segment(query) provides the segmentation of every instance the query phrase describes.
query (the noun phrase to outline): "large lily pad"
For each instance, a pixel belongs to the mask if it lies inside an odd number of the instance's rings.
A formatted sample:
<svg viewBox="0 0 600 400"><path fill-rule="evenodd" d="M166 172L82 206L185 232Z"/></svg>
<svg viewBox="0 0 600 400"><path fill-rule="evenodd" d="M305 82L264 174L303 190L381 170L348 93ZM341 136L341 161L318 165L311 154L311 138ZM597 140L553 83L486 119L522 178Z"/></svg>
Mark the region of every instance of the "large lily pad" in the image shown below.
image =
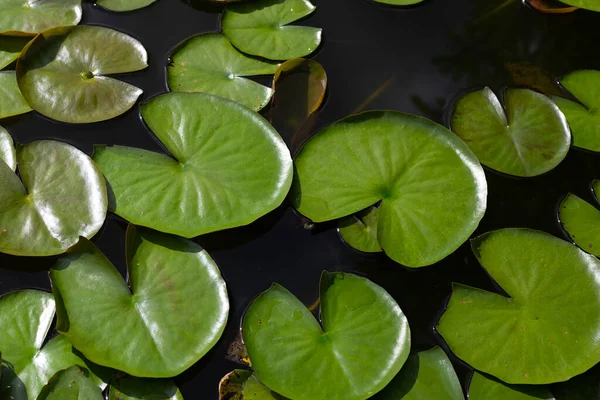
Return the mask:
<svg viewBox="0 0 600 400"><path fill-rule="evenodd" d="M599 4L597 0L559 0L563 3L580 8L600 12L600 2Z"/></svg>
<svg viewBox="0 0 600 400"><path fill-rule="evenodd" d="M0 126L0 161L4 162L8 167L14 171L16 170L17 163L16 156L16 150L15 150L12 138L5 128Z"/></svg>
<svg viewBox="0 0 600 400"><path fill-rule="evenodd" d="M49 341L44 345L45 338L50 328L55 312L55 302L51 294L33 290L23 290L0 296L0 347L2 351L2 372L0 380L0 398L15 400L35 400L43 387L55 373L74 365L78 365L85 368L95 367L79 356L65 337L61 335L57 336ZM103 387L99 378L92 376L95 383Z"/></svg>
<svg viewBox="0 0 600 400"><path fill-rule="evenodd" d="M168 379L149 379L133 377L128 375L119 374L112 381L109 389L108 400L141 400L145 399L152 400L183 400L182 394L172 380Z"/></svg>
<svg viewBox="0 0 600 400"><path fill-rule="evenodd" d="M451 117L451 128L469 147L484 165L501 172L512 175L524 177L536 176L549 171L555 167L565 158L571 144L571 134L564 116L553 102L543 95L528 89L507 89L504 94L505 111L495 94L487 87L482 90L470 93L461 98L456 104Z"/></svg>
<svg viewBox="0 0 600 400"><path fill-rule="evenodd" d="M27 113L32 109L22 95L18 86L15 71L4 71L0 73L0 119Z"/></svg>
<svg viewBox="0 0 600 400"><path fill-rule="evenodd" d="M320 291L321 325L305 306L287 290L276 284L256 298L244 316L242 334L257 378L274 391L286 397L296 400L355 400L368 398L384 388L399 371L407 358L410 348L410 333L406 318L395 301L385 290L366 279L352 274L324 272L321 278Z"/></svg>
<svg viewBox="0 0 600 400"><path fill-rule="evenodd" d="M22 93L33 109L50 118L68 123L84 123L102 121L118 116L131 108L142 93L141 89L108 76L122 73L138 71L147 67L147 53L142 44L134 38L115 30L98 26L56 27L40 34L23 49L17 64L17 80Z"/></svg>
<svg viewBox="0 0 600 400"><path fill-rule="evenodd" d="M208 33L191 37L178 46L171 56L173 63L167 66L167 79L170 90L188 92L204 92L233 100L257 111L263 108L269 102L274 90L244 77L248 76L274 74L279 64L249 57L236 50L224 35L216 33Z"/></svg>
<svg viewBox="0 0 600 400"><path fill-rule="evenodd" d="M48 29L59 26L64 26L77 25L81 19L82 13L81 0L3 0L0 3L0 33L5 34L24 34L33 35Z"/></svg>
<svg viewBox="0 0 600 400"><path fill-rule="evenodd" d="M142 8L146 7L158 0L97 0L96 4L108 10L119 12L131 11Z"/></svg>
<svg viewBox="0 0 600 400"><path fill-rule="evenodd" d="M557 96L552 96L552 99L565 115L571 127L573 138L573 145L577 147L592 151L600 152L600 71L588 70L584 70L574 72L561 79L561 84L573 95L579 100L579 103Z"/></svg>
<svg viewBox="0 0 600 400"><path fill-rule="evenodd" d="M305 56L315 51L321 42L321 29L307 26L287 25L311 14L316 9L308 0L260 0L256 1L236 3L228 5L222 15L222 29L233 45L245 53L274 60L284 60Z"/></svg>
<svg viewBox="0 0 600 400"><path fill-rule="evenodd" d="M559 219L562 226L574 243L587 252L600 257L600 210L584 200L573 194L568 194L559 205L558 214Z"/></svg>
<svg viewBox="0 0 600 400"><path fill-rule="evenodd" d="M21 36L10 36L0 35L0 70L1 70L16 60L24 47L31 39L31 37Z"/></svg>
<svg viewBox="0 0 600 400"><path fill-rule="evenodd" d="M262 117L238 103L204 93L169 93L155 98L140 106L143 119L173 157L135 148L97 146L93 158L100 166L114 194L114 203L110 205L111 210L132 223L189 238L214 231L246 225L276 208L283 202L291 184L292 176L292 164L289 152L279 135Z"/></svg>
<svg viewBox="0 0 600 400"><path fill-rule="evenodd" d="M252 371L244 370L234 370L225 376L221 381L219 385L219 400L288 400L277 394L260 382L256 376Z"/></svg>
<svg viewBox="0 0 600 400"><path fill-rule="evenodd" d="M37 400L104 400L101 390L91 378L88 370L75 365L64 370L59 371L51 378L47 385L43 387Z"/></svg>
<svg viewBox="0 0 600 400"><path fill-rule="evenodd" d="M505 229L484 234L472 241L473 251L484 268L510 297L462 285L456 284L447 309L440 319L437 329L455 354L476 369L490 374L510 384L546 384L566 380L589 369L600 360L600 261L569 243L545 233L523 229Z"/></svg>
<svg viewBox="0 0 600 400"><path fill-rule="evenodd" d="M424 118L392 111L372 111L346 118L324 129L307 141L295 159L296 172L292 199L299 212L316 222L331 220L355 213L381 201L377 233L379 244L392 259L408 267L419 267L435 263L456 250L475 230L486 209L487 186L483 170L476 158L464 143L448 130Z"/></svg>
<svg viewBox="0 0 600 400"><path fill-rule="evenodd" d="M79 350L89 359L101 365L108 366L138 377L172 377L184 371L201 358L219 339L225 327L229 306L225 284L215 263L205 251L193 242L143 229L138 230L130 225L127 232L127 250L128 282L124 281L118 271L92 243L84 239L57 262L50 272L53 290L58 303L57 328Z"/></svg>
<svg viewBox="0 0 600 400"><path fill-rule="evenodd" d="M103 225L107 210L107 195L105 182L101 173L97 167L87 155L71 145L55 141L37 141L26 145L17 146L16 154L19 176L6 163L0 163L0 252L17 255L42 256L60 254L78 242L80 236L90 238L96 234Z"/></svg>
<svg viewBox="0 0 600 400"><path fill-rule="evenodd" d="M508 385L494 379L485 376L477 372L474 372L469 389L469 400L555 400L547 387L543 386L527 385Z"/></svg>
<svg viewBox="0 0 600 400"><path fill-rule="evenodd" d="M338 230L341 237L348 245L357 250L368 253L381 252L382 250L378 243L377 234L377 230L379 215L379 207L371 207L358 214L343 218L340 222Z"/></svg>

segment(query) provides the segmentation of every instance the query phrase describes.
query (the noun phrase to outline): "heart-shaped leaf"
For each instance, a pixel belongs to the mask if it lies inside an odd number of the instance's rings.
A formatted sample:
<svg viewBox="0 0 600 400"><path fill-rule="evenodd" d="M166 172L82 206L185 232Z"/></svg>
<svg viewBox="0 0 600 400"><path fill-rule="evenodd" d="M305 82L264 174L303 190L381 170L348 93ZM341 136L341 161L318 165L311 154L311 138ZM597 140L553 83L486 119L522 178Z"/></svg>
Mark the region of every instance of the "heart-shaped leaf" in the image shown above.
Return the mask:
<svg viewBox="0 0 600 400"><path fill-rule="evenodd" d="M14 171L16 170L17 163L16 156L16 150L15 150L12 138L5 128L0 125L0 161L4 162L8 167Z"/></svg>
<svg viewBox="0 0 600 400"><path fill-rule="evenodd" d="M410 355L408 359L398 374L384 389L371 399L375 400L465 400L459 380L449 359L442 349L436 346L433 349Z"/></svg>
<svg viewBox="0 0 600 400"><path fill-rule="evenodd" d="M51 378L47 385L43 387L37 400L103 400L102 392L93 380L89 376L89 371L78 366L74 365L65 370L59 371Z"/></svg>
<svg viewBox="0 0 600 400"><path fill-rule="evenodd" d="M75 365L96 370L94 365L80 357L66 338L61 335L55 337L44 345L45 338L50 328L55 312L55 302L51 294L33 290L23 290L0 296L0 349L2 349L2 372L0 380L0 398L15 400L35 400L43 387L56 372ZM104 386L99 378L92 376L95 383L100 386Z"/></svg>
<svg viewBox="0 0 600 400"><path fill-rule="evenodd" d="M275 392L295 400L361 400L370 397L385 387L399 371L407 358L410 348L410 333L406 318L395 301L385 290L366 279L352 274L324 272L321 278L320 291L321 325L303 304L284 288L276 284L256 298L244 316L242 334L257 378Z"/></svg>
<svg viewBox="0 0 600 400"><path fill-rule="evenodd" d="M272 391L258 380L255 374L251 371L238 369L233 371L228 374L220 381L219 388L219 400L289 400Z"/></svg>
<svg viewBox="0 0 600 400"><path fill-rule="evenodd" d="M0 34L25 34L32 35L57 26L64 26L77 25L81 19L82 13L81 0L2 0L0 3Z"/></svg>
<svg viewBox="0 0 600 400"><path fill-rule="evenodd" d="M96 363L114 368L139 377L172 377L187 369L211 349L220 337L226 324L229 306L225 284L215 263L201 247L187 240L142 229L138 230L130 225L127 231L127 249L128 283L125 282L117 270L93 244L84 239L57 262L50 272L53 290L58 303L57 328L88 358Z"/></svg>
<svg viewBox="0 0 600 400"><path fill-rule="evenodd" d="M135 148L96 146L94 159L100 166L114 194L114 203L109 207L118 215L135 224L190 238L210 232L248 224L278 207L284 200L291 184L293 167L289 151L276 131L260 115L237 103L204 93L169 93L155 98L141 105L142 116L148 126L173 157Z"/></svg>
<svg viewBox="0 0 600 400"><path fill-rule="evenodd" d="M561 84L573 95L578 99L580 103L575 102L558 96L552 96L552 99L566 116L572 131L573 139L573 145L577 147L592 151L600 152L600 71L589 70L575 71L560 80Z"/></svg>
<svg viewBox="0 0 600 400"><path fill-rule="evenodd" d="M246 78L248 76L274 74L279 64L272 62L268 62L247 56L235 49L226 37L218 33L208 33L194 36L189 38L177 47L171 56L172 62L167 68L167 79L170 90L186 92L204 92L233 100L257 111L263 108L269 101L273 93L272 89Z"/></svg>
<svg viewBox="0 0 600 400"><path fill-rule="evenodd" d="M294 182L292 199L299 212L316 222L331 220L353 214L381 201L377 233L379 245L394 260L408 267L419 267L433 264L456 250L475 230L485 211L486 206L487 186L484 173L476 158L462 141L446 129L424 118L392 111L371 111L343 119L324 129L306 142L295 159L296 174Z"/></svg>
<svg viewBox="0 0 600 400"><path fill-rule="evenodd" d="M24 47L32 38L25 36L10 36L0 35L0 70L4 68L16 60Z"/></svg>
<svg viewBox="0 0 600 400"><path fill-rule="evenodd" d="M597 11L600 12L600 3L596 0L559 0L563 3L576 7L593 11Z"/></svg>
<svg viewBox="0 0 600 400"><path fill-rule="evenodd" d="M23 97L18 86L15 71L4 71L0 73L0 119L26 113L32 110L27 102Z"/></svg>
<svg viewBox="0 0 600 400"><path fill-rule="evenodd" d="M16 255L43 256L61 254L78 242L80 236L90 238L96 234L103 225L107 210L107 197L105 181L99 169L87 155L71 145L55 141L37 141L29 144L18 146L16 154L19 176L6 164L0 162L0 252Z"/></svg>
<svg viewBox="0 0 600 400"><path fill-rule="evenodd" d="M134 377L122 374L115 377L110 386L108 396L108 400L140 400L144 399L155 400L183 400L182 394L172 380L168 379L147 379Z"/></svg>
<svg viewBox="0 0 600 400"><path fill-rule="evenodd" d="M585 373L572 378L569 381L552 385L551 390L557 400L600 400L600 363Z"/></svg>
<svg viewBox="0 0 600 400"><path fill-rule="evenodd" d="M555 400L550 392L545 386L525 385L508 385L492 378L489 378L475 371L470 382L469 393L469 400Z"/></svg>
<svg viewBox="0 0 600 400"><path fill-rule="evenodd" d="M308 0L260 0L256 1L236 3L228 5L222 16L222 30L234 46L245 53L273 60L285 60L305 56L315 51L321 42L321 29L307 26L287 25L311 14L316 9Z"/></svg>
<svg viewBox="0 0 600 400"><path fill-rule="evenodd" d="M122 114L131 108L142 93L141 89L129 84L107 76L115 74L138 71L147 67L147 53L142 44L134 38L115 30L98 26L56 27L40 34L24 48L17 62L17 80L22 93L33 109L50 118L60 121L72 123L86 123L107 120Z"/></svg>
<svg viewBox="0 0 600 400"><path fill-rule="evenodd" d="M504 229L487 233L472 241L473 252L483 267L510 297L466 286L455 284L447 309L440 319L437 329L453 352L475 369L491 374L505 382L513 384L545 384L563 381L584 372L600 361L600 261L569 243L545 233L523 229Z"/></svg>
<svg viewBox="0 0 600 400"><path fill-rule="evenodd" d="M564 116L553 102L543 95L528 89L507 89L504 93L505 111L495 94L487 87L480 91L472 92L459 99L454 108L451 118L451 128L469 147L479 159L481 163L493 169L507 174L524 177L536 176L552 170L564 159L570 147L571 137L570 131Z"/></svg>
<svg viewBox="0 0 600 400"><path fill-rule="evenodd" d="M146 7L158 0L97 0L96 4L108 10L119 12L131 11L142 8Z"/></svg>
<svg viewBox="0 0 600 400"><path fill-rule="evenodd" d="M343 218L340 222L338 230L341 237L348 245L357 250L368 253L381 252L382 250L378 243L377 234L377 230L379 215L379 207L369 207L368 209L356 215Z"/></svg>
<svg viewBox="0 0 600 400"><path fill-rule="evenodd" d="M574 243L587 252L600 257L600 211L596 207L575 195L569 193L559 205L558 214L559 220L562 226ZM594 185L598 186L600 182L596 181Z"/></svg>

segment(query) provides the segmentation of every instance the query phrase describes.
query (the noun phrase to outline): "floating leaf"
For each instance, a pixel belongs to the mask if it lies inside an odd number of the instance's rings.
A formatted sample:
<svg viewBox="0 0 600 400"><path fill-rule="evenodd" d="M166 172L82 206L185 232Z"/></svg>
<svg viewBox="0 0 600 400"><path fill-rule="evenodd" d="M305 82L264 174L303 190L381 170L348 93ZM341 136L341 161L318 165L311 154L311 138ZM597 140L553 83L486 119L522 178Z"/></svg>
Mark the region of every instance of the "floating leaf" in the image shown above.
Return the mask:
<svg viewBox="0 0 600 400"><path fill-rule="evenodd" d="M451 116L451 128L469 147L479 159L481 163L495 170L508 174L523 177L537 176L553 169L564 159L570 147L571 137L568 125L562 113L546 96L527 89L507 89L504 94L505 111L494 93L487 87L482 90L470 93L461 98L456 104Z"/></svg>
<svg viewBox="0 0 600 400"><path fill-rule="evenodd" d="M244 316L242 333L257 378L275 392L295 400L315 400L338 399L351 400L366 399L385 387L398 372L408 356L410 348L410 333L406 318L395 301L385 290L366 279L352 274L324 272L321 278L320 290L321 298L321 325L304 305L284 288L276 284L256 298Z"/></svg>
<svg viewBox="0 0 600 400"><path fill-rule="evenodd" d="M274 90L244 77L249 76L273 74L277 69L278 64L249 57L236 50L224 35L216 33L208 33L194 36L189 38L177 47L172 55L172 65L167 66L167 79L170 90L186 92L204 92L233 100L257 111L263 108L269 102Z"/></svg>
<svg viewBox="0 0 600 400"><path fill-rule="evenodd" d="M15 71L4 71L0 73L0 119L26 113L32 110L27 102L23 97L18 86Z"/></svg>
<svg viewBox="0 0 600 400"><path fill-rule="evenodd" d="M16 153L19 172L19 176L6 164L0 162L0 181L2 185L0 192L0 252L16 255L43 256L61 254L78 242L80 236L90 238L96 234L102 226L106 216L107 206L107 196L105 182L100 171L87 155L71 145L55 141L37 141L26 145L18 146Z"/></svg>
<svg viewBox="0 0 600 400"><path fill-rule="evenodd" d="M563 3L576 7L588 10L600 12L600 3L596 0L559 0Z"/></svg>
<svg viewBox="0 0 600 400"><path fill-rule="evenodd" d="M250 371L237 369L231 372L222 379L219 385L219 400L287 400L287 399L273 392L259 381L255 374Z"/></svg>
<svg viewBox="0 0 600 400"><path fill-rule="evenodd" d="M134 148L96 146L94 159L100 166L114 194L115 201L110 207L116 214L135 224L190 238L210 232L248 224L278 207L284 200L291 184L293 167L289 152L279 135L260 115L232 101L201 93L169 93L157 97L141 105L142 116L149 127L174 157Z"/></svg>
<svg viewBox="0 0 600 400"><path fill-rule="evenodd" d="M565 14L573 12L579 9L576 7L567 7L561 4L562 3L555 2L551 0L526 0L527 4L528 4L535 9L544 13L551 14Z"/></svg>
<svg viewBox="0 0 600 400"><path fill-rule="evenodd" d="M425 0L374 0L375 2L385 4L399 6L406 6L418 4L424 1Z"/></svg>
<svg viewBox="0 0 600 400"><path fill-rule="evenodd" d="M82 14L81 0L2 0L0 3L0 34L24 34L33 35L54 27L76 25L80 22Z"/></svg>
<svg viewBox="0 0 600 400"><path fill-rule="evenodd" d="M96 363L114 368L135 376L164 378L178 375L196 362L214 346L224 330L229 308L226 288L217 266L207 253L198 245L185 239L136 228L130 225L127 231L127 246L128 284L124 281L118 271L92 243L84 239L57 262L50 272L53 290L58 301L57 330L62 333L88 358Z"/></svg>
<svg viewBox="0 0 600 400"><path fill-rule="evenodd" d="M182 394L172 380L168 379L150 379L140 378L119 374L111 383L108 396L108 400L140 400L144 399L159 400L184 400Z"/></svg>
<svg viewBox="0 0 600 400"><path fill-rule="evenodd" d="M222 17L222 31L229 39L233 45L245 53L273 60L284 60L305 56L315 51L321 42L321 29L307 26L287 25L314 13L315 7L307 0L259 0L250 2L245 2L227 5Z"/></svg>
<svg viewBox="0 0 600 400"><path fill-rule="evenodd" d="M505 382L513 384L545 384L562 381L584 372L600 361L600 261L569 243L545 233L523 229L504 229L484 234L472 241L473 252L489 274L510 297L462 285L456 283L447 309L440 319L437 329L453 352L475 369L491 374Z"/></svg>
<svg viewBox="0 0 600 400"><path fill-rule="evenodd" d="M569 236L580 248L589 253L600 256L600 210L599 210L584 200L573 194L568 194L559 206L558 215L560 223Z"/></svg>
<svg viewBox="0 0 600 400"><path fill-rule="evenodd" d="M158 0L97 0L96 4L108 10L119 12L131 11L142 8L146 7Z"/></svg>
<svg viewBox="0 0 600 400"><path fill-rule="evenodd" d="M528 62L512 62L504 64L505 68L510 74L516 86L527 87L538 91L547 95L556 95L563 96L564 92L556 78L536 65Z"/></svg>
<svg viewBox="0 0 600 400"><path fill-rule="evenodd" d="M600 365L597 365L583 374L576 376L565 382L552 385L551 389L557 400L600 400Z"/></svg>
<svg viewBox="0 0 600 400"><path fill-rule="evenodd" d="M8 167L14 171L16 170L17 163L16 156L16 150L15 150L12 138L8 132L4 128L0 126L0 161L3 161Z"/></svg>
<svg viewBox="0 0 600 400"><path fill-rule="evenodd" d="M357 250L368 253L381 252L382 250L378 243L377 234L377 230L379 215L379 207L371 207L358 215L346 217L341 220L338 230L341 237L348 245Z"/></svg>
<svg viewBox="0 0 600 400"><path fill-rule="evenodd" d="M89 376L89 372L76 365L64 370L57 372L50 380L47 385L43 387L37 400L103 400L104 398L100 389L96 384Z"/></svg>
<svg viewBox="0 0 600 400"><path fill-rule="evenodd" d="M86 123L107 120L122 114L131 108L142 93L141 89L129 84L107 76L115 74L138 71L147 67L147 54L142 44L135 39L121 32L100 26L78 26L51 29L40 34L25 47L18 60L17 67L17 80L22 93L33 109L48 117L60 121L72 123Z"/></svg>
<svg viewBox="0 0 600 400"><path fill-rule="evenodd" d="M574 72L561 79L561 84L581 102L579 103L561 97L553 96L552 99L566 116L572 131L573 137L573 145L577 147L593 151L600 152L600 71L588 70L584 70Z"/></svg>
<svg viewBox="0 0 600 400"><path fill-rule="evenodd" d="M494 379L485 376L477 372L474 372L469 389L469 400L554 400L553 396L545 386L523 385L508 385Z"/></svg>
<svg viewBox="0 0 600 400"><path fill-rule="evenodd" d="M408 267L419 267L435 263L453 252L472 234L482 217L486 208L487 186L482 168L467 146L448 130L426 119L393 111L372 111L346 118L322 130L305 143L295 160L296 171L292 199L298 211L315 222L331 220L350 215L381 201L377 236L381 247L394 260Z"/></svg>
<svg viewBox="0 0 600 400"><path fill-rule="evenodd" d="M31 39L31 37L17 36L8 36L0 35L0 70L4 68L16 60L24 47Z"/></svg>

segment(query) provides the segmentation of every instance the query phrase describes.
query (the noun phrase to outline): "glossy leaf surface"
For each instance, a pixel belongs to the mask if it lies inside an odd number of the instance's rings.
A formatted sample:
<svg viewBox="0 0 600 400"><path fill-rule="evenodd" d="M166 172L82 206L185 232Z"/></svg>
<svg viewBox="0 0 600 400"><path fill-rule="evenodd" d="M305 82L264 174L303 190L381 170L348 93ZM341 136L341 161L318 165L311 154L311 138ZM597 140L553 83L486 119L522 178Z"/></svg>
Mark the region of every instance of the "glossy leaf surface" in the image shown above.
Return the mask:
<svg viewBox="0 0 600 400"><path fill-rule="evenodd" d="M377 230L379 215L379 207L372 207L359 214L343 218L340 222L338 230L341 237L348 245L357 250L369 253L378 252L382 251L377 238Z"/></svg>
<svg viewBox="0 0 600 400"><path fill-rule="evenodd" d="M573 194L568 194L559 206L558 214L561 225L575 244L585 251L600 257L600 210L584 200Z"/></svg>
<svg viewBox="0 0 600 400"><path fill-rule="evenodd" d="M60 26L64 26L77 25L81 19L82 13L81 0L2 0L0 3L0 33L4 33L13 34L17 33L33 35L48 29Z"/></svg>
<svg viewBox="0 0 600 400"><path fill-rule="evenodd" d="M138 378L120 374L111 383L108 395L108 400L183 400L182 394L172 380L168 379L154 379Z"/></svg>
<svg viewBox="0 0 600 400"><path fill-rule="evenodd" d="M219 387L219 400L287 400L287 399L275 393L259 381L255 374L251 371L245 370L234 370L225 376L221 381Z"/></svg>
<svg viewBox="0 0 600 400"><path fill-rule="evenodd" d="M497 97L488 87L480 91L471 92L460 99L456 104L451 117L451 128L469 147L479 159L481 163L495 170L508 174L523 177L530 177L539 175L549 171L558 165L565 157L570 147L571 137L568 125L563 115L553 102L543 95L528 89L507 89L504 94L506 113Z"/></svg>
<svg viewBox="0 0 600 400"><path fill-rule="evenodd" d="M189 238L214 231L246 225L276 208L282 203L290 187L292 178L292 163L289 151L279 135L260 115L232 101L201 93L172 93L159 96L141 105L142 116L148 126L173 157L135 148L96 146L94 159L100 166L111 187L115 200L111 207L114 212L132 223Z"/></svg>
<svg viewBox="0 0 600 400"><path fill-rule="evenodd" d="M18 86L15 71L2 71L0 74L0 119L23 114L31 111L31 108L27 102L23 97Z"/></svg>
<svg viewBox="0 0 600 400"><path fill-rule="evenodd" d="M321 278L320 291L320 306L321 324L301 302L284 288L276 284L256 298L244 316L242 334L256 375L260 381L279 394L295 400L351 400L366 399L385 387L399 371L407 358L410 348L410 334L407 320L396 302L385 290L366 279L352 274L324 272Z"/></svg>
<svg viewBox="0 0 600 400"><path fill-rule="evenodd" d="M596 0L559 0L563 3L576 7L588 10L600 12L600 3Z"/></svg>
<svg viewBox="0 0 600 400"><path fill-rule="evenodd" d="M108 10L119 12L131 11L142 8L148 6L158 0L97 0L96 4Z"/></svg>
<svg viewBox="0 0 600 400"><path fill-rule="evenodd" d="M78 366L74 365L64 370L57 372L50 380L47 385L43 387L37 400L104 400L101 389L96 384L89 375L89 371Z"/></svg>
<svg viewBox="0 0 600 400"><path fill-rule="evenodd" d="M33 109L48 117L59 121L73 123L87 123L107 120L122 114L133 106L143 91L139 88L108 76L116 74L138 71L147 67L147 53L142 44L134 38L115 30L98 26L78 26L68 28L60 27L43 32L25 47L18 60L17 67L17 80L22 93Z"/></svg>
<svg viewBox="0 0 600 400"><path fill-rule="evenodd" d="M4 128L0 126L0 161L3 161L8 167L14 171L16 170L17 163L16 156L16 152L12 138L8 132Z"/></svg>
<svg viewBox="0 0 600 400"><path fill-rule="evenodd" d="M292 201L298 211L315 222L331 220L350 215L381 201L377 236L379 243L388 256L407 267L419 267L435 263L454 251L472 234L482 217L486 208L487 186L483 171L477 159L464 143L446 129L424 118L391 111L371 111L346 118L322 130L306 142L295 159L296 175L293 188Z"/></svg>
<svg viewBox="0 0 600 400"><path fill-rule="evenodd" d="M13 62L17 59L21 51L25 46L32 38L31 37L15 36L10 36L0 35L0 70L4 68Z"/></svg>
<svg viewBox="0 0 600 400"><path fill-rule="evenodd" d="M225 284L215 263L201 247L187 240L142 229L138 230L130 225L127 232L127 249L128 283L124 281L118 271L94 245L84 239L57 262L50 272L53 290L58 301L57 330L64 334L86 357L95 362L140 377L172 377L184 371L201 358L220 338L226 323L229 307Z"/></svg>
<svg viewBox="0 0 600 400"><path fill-rule="evenodd" d="M437 329L451 349L457 356L476 369L490 374L510 384L547 384L566 380L589 369L600 360L600 268L600 261L569 243L542 232L523 229L506 229L487 233L472 241L473 252L483 267L510 297L455 283L447 309L440 319Z"/></svg>
<svg viewBox="0 0 600 400"><path fill-rule="evenodd" d="M508 385L494 379L485 376L477 372L474 372L469 389L469 400L554 400L554 398L546 386L524 385Z"/></svg>

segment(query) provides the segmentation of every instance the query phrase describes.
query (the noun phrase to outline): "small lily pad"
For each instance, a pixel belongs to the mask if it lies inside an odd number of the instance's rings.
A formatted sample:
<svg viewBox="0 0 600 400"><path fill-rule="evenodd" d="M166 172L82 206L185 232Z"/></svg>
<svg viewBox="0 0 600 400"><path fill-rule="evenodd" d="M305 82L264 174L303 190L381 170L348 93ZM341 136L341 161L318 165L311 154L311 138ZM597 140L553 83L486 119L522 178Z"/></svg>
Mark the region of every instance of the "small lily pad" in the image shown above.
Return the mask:
<svg viewBox="0 0 600 400"><path fill-rule="evenodd" d="M120 12L132 11L138 9L146 7L158 0L97 0L95 3L103 8L111 11Z"/></svg>
<svg viewBox="0 0 600 400"><path fill-rule="evenodd" d="M563 3L576 7L588 10L600 12L600 3L596 0L559 0Z"/></svg>
<svg viewBox="0 0 600 400"><path fill-rule="evenodd" d="M186 92L203 92L212 94L238 102L257 111L263 108L269 102L274 90L244 77L250 76L274 74L279 64L265 61L244 55L235 49L226 37L218 33L208 33L194 36L189 38L177 47L171 57L173 63L167 66L167 79L170 90Z"/></svg>
<svg viewBox="0 0 600 400"><path fill-rule="evenodd" d="M333 399L356 400L368 398L384 388L398 372L406 360L410 349L410 334L407 320L397 303L385 290L366 279L352 274L323 272L320 285L320 310L321 324L301 302L283 287L276 284L256 298L244 316L242 333L254 371L258 379L277 393L295 400L322 400Z"/></svg>
<svg viewBox="0 0 600 400"><path fill-rule="evenodd" d="M74 365L65 370L59 371L51 378L47 385L43 387L37 400L104 400L101 390L89 376L89 371L78 366Z"/></svg>
<svg viewBox="0 0 600 400"><path fill-rule="evenodd" d="M375 1L375 2L385 4L397 6L404 6L415 5L420 3L424 1L425 0L372 0Z"/></svg>
<svg viewBox="0 0 600 400"><path fill-rule="evenodd" d="M16 74L14 71L2 71L0 74L0 119L18 115L26 113L32 110L27 102L22 95L17 83Z"/></svg>
<svg viewBox="0 0 600 400"><path fill-rule="evenodd" d="M2 187L0 194L0 252L16 255L41 256L61 254L78 242L80 236L90 238L96 234L103 225L107 210L107 195L105 182L99 169L87 155L71 145L55 141L37 141L29 144L17 146L16 153L19 175L4 163L0 163L0 180Z"/></svg>
<svg viewBox="0 0 600 400"><path fill-rule="evenodd" d="M543 386L527 385L508 385L495 379L487 377L475 371L471 380L469 391L469 400L555 400L547 387Z"/></svg>
<svg viewBox="0 0 600 400"><path fill-rule="evenodd" d="M146 399L155 400L184 400L182 394L172 380L168 379L154 379L138 378L123 374L118 374L111 383L108 395L108 400L142 400Z"/></svg>
<svg viewBox="0 0 600 400"><path fill-rule="evenodd" d="M565 158L571 144L571 134L564 116L553 102L543 95L528 89L507 89L504 93L505 111L495 94L487 87L482 90L470 93L458 100L452 113L451 128L469 147L479 159L482 164L506 174L523 177L537 176L553 169Z"/></svg>
<svg viewBox="0 0 600 400"><path fill-rule="evenodd" d="M437 329L453 352L473 368L492 375L510 384L546 384L563 381L584 372L600 361L600 260L567 242L542 232L523 229L505 229L486 233L472 241L473 252L483 267L510 297L455 283L447 309L440 319Z"/></svg>
<svg viewBox="0 0 600 400"><path fill-rule="evenodd" d="M38 33L54 27L76 25L80 22L82 14L81 0L3 0L0 3L0 34L23 34L34 35Z"/></svg>
<svg viewBox="0 0 600 400"><path fill-rule="evenodd" d="M92 243L84 239L57 262L50 272L53 290L58 303L57 330L70 340L87 358L97 363L140 377L166 378L178 375L196 362L214 346L225 328L229 307L226 288L217 266L207 253L198 245L184 239L130 226L127 231L127 248L128 282L124 281L118 271Z"/></svg>
<svg viewBox="0 0 600 400"><path fill-rule="evenodd" d="M578 99L580 103L575 102L558 96L552 96L552 99L565 115L572 131L574 146L591 151L600 152L600 71L590 70L575 71L560 80L561 84L573 95Z"/></svg>
<svg viewBox="0 0 600 400"><path fill-rule="evenodd" d="M287 400L287 399L275 393L259 381L255 374L251 371L238 369L231 372L222 379L219 385L219 400Z"/></svg>
<svg viewBox="0 0 600 400"><path fill-rule="evenodd" d="M48 117L59 121L73 123L86 123L107 120L122 114L131 108L142 93L142 89L108 76L116 74L138 71L147 67L147 53L142 44L134 38L115 30L98 26L57 27L41 33L24 48L17 62L17 81L24 97L33 109Z"/></svg>
<svg viewBox="0 0 600 400"><path fill-rule="evenodd" d="M276 131L258 114L235 102L203 93L170 93L156 97L140 106L144 121L173 157L135 148L95 146L94 159L101 168L114 194L114 203L109 206L116 214L135 224L189 238L215 231L248 224L278 207L284 200L291 184L293 167L289 151Z"/></svg>
<svg viewBox="0 0 600 400"><path fill-rule="evenodd" d="M16 170L17 163L16 156L16 150L15 150L12 138L5 128L0 126L0 161L4 162L8 167L14 171Z"/></svg>
<svg viewBox="0 0 600 400"><path fill-rule="evenodd" d="M377 228L379 216L379 207L370 207L362 213L348 217L343 218L340 222L338 230L341 237L348 245L357 250L368 253L382 252L377 239Z"/></svg>
<svg viewBox="0 0 600 400"><path fill-rule="evenodd" d="M584 200L573 194L568 194L559 206L558 215L560 222L562 226L569 236L580 248L589 253L600 256L600 210Z"/></svg>
<svg viewBox="0 0 600 400"><path fill-rule="evenodd" d="M424 118L392 111L371 111L346 118L320 131L306 142L295 159L296 174L292 191L292 202L299 212L315 222L332 220L358 212L381 201L377 234L380 247L395 261L408 267L419 267L433 264L455 251L475 230L485 211L486 206L487 186L484 173L475 156L464 143L448 130Z"/></svg>
<svg viewBox="0 0 600 400"><path fill-rule="evenodd" d="M10 36L0 35L0 70L6 67L17 59L22 50L25 46L33 38L24 36Z"/></svg>
<svg viewBox="0 0 600 400"><path fill-rule="evenodd" d="M236 3L228 5L222 15L222 30L234 46L245 53L273 60L284 60L306 56L317 49L321 41L322 30L318 28L294 25L287 25L313 13L316 8L307 0L259 0L257 1Z"/></svg>

